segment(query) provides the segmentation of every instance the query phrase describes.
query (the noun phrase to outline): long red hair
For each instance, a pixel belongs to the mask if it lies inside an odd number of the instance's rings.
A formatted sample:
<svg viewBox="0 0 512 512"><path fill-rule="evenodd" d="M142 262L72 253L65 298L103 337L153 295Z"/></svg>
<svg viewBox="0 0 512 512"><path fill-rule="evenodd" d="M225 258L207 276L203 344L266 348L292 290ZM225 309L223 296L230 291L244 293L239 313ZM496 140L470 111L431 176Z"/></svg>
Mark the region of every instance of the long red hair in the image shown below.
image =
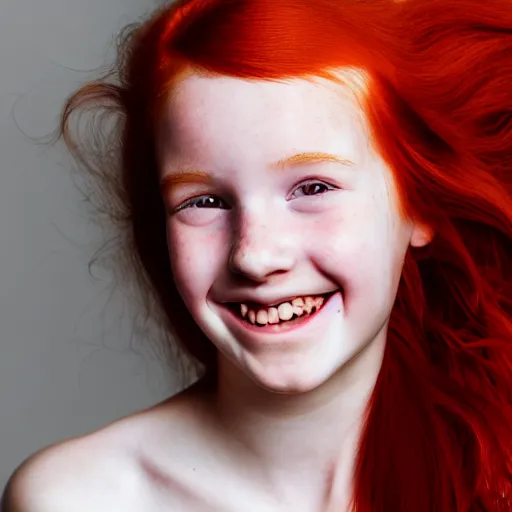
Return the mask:
<svg viewBox="0 0 512 512"><path fill-rule="evenodd" d="M144 23L131 29L121 44L114 74L84 87L70 98L63 113L61 133L82 164L98 178L112 219L124 225L125 247L148 296L155 297L169 331L175 335L185 349L206 367L207 375L215 374L215 350L191 318L174 285L168 258L164 209L160 195L154 145L156 120L175 83L189 71L254 80L282 80L313 77L335 78L332 72L344 67L363 68L370 78L370 90L363 104L373 140L393 172L405 213L430 225L435 235L429 247L408 252L392 315L384 361L368 410L357 459L353 507L356 512L511 512L512 506L512 21L511 0L287 0L189 0L163 7ZM68 126L73 112L90 109L116 115L113 137L105 138L104 154L84 151Z"/></svg>

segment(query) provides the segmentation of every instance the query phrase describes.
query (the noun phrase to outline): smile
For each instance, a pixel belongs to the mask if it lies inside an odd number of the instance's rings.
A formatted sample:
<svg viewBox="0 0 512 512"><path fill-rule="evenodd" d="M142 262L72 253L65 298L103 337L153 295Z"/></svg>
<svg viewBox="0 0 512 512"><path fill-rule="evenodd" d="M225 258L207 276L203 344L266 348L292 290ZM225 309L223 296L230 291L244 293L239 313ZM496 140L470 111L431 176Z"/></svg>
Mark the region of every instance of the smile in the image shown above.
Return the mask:
<svg viewBox="0 0 512 512"><path fill-rule="evenodd" d="M231 314L242 324L247 328L251 330L277 332L283 332L305 323L314 318L322 310L329 300L337 292L334 291L329 293L321 295L314 295L294 298L292 301L285 302L269 307L252 303L231 303L226 306Z"/></svg>

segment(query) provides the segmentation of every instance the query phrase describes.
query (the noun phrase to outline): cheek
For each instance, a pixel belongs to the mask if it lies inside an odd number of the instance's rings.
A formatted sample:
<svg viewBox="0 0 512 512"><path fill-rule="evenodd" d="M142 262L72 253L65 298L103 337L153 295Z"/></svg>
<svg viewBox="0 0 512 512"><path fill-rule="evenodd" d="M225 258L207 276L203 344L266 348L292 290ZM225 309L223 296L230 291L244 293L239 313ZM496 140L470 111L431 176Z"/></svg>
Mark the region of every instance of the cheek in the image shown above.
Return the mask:
<svg viewBox="0 0 512 512"><path fill-rule="evenodd" d="M170 262L176 286L186 304L190 306L198 299L203 298L208 292L218 272L219 267L225 262L225 254L227 245L217 231L205 232L205 230L194 229L187 226L173 225L172 220L167 226L167 237Z"/></svg>
<svg viewBox="0 0 512 512"><path fill-rule="evenodd" d="M379 208L378 201L356 209L350 214L336 214L325 220L317 228L314 235L316 243L312 245L315 259L319 268L323 268L334 279L348 289L370 290L375 288L388 289L396 287L401 271L404 256L408 246L406 230L398 219L391 215L389 209Z"/></svg>

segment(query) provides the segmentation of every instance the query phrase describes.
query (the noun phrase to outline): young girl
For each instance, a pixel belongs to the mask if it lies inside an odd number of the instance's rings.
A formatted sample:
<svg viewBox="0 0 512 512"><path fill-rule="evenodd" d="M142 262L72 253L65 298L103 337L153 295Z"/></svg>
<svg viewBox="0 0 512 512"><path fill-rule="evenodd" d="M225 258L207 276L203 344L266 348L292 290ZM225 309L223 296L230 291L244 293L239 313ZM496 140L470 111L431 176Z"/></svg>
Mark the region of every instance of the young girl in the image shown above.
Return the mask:
<svg viewBox="0 0 512 512"><path fill-rule="evenodd" d="M509 0L208 0L192 0L167 6L129 34L120 47L116 82L110 76L84 87L70 99L63 114L62 133L83 164L116 194L107 197L114 218L129 226L127 253L165 316L166 324L186 351L204 365L204 377L179 395L84 437L66 441L32 456L14 475L5 496L5 510L20 512L122 511L489 512L512 511L512 321L512 5ZM69 131L71 114L88 107L117 116L105 154L83 153ZM119 157L118 176L110 158L114 150Z"/></svg>

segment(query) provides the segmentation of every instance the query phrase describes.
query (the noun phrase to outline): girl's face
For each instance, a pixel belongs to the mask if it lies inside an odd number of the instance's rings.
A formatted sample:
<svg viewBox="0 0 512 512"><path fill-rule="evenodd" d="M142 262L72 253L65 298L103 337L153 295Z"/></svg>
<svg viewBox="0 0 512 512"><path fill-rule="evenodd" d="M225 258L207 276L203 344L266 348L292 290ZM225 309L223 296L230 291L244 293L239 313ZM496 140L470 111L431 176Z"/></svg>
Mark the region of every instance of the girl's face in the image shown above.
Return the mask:
<svg viewBox="0 0 512 512"><path fill-rule="evenodd" d="M354 359L364 361L358 371L370 371L380 364L389 316L393 305L405 255L409 245L421 246L428 241L426 231L399 215L398 200L389 168L372 148L361 111L348 88L327 81L278 83L192 75L185 79L172 96L158 135L158 148L163 196L168 211L167 230L169 252L176 285L197 324L218 349L222 367L241 372L264 388L277 392L298 393L315 389Z"/></svg>

